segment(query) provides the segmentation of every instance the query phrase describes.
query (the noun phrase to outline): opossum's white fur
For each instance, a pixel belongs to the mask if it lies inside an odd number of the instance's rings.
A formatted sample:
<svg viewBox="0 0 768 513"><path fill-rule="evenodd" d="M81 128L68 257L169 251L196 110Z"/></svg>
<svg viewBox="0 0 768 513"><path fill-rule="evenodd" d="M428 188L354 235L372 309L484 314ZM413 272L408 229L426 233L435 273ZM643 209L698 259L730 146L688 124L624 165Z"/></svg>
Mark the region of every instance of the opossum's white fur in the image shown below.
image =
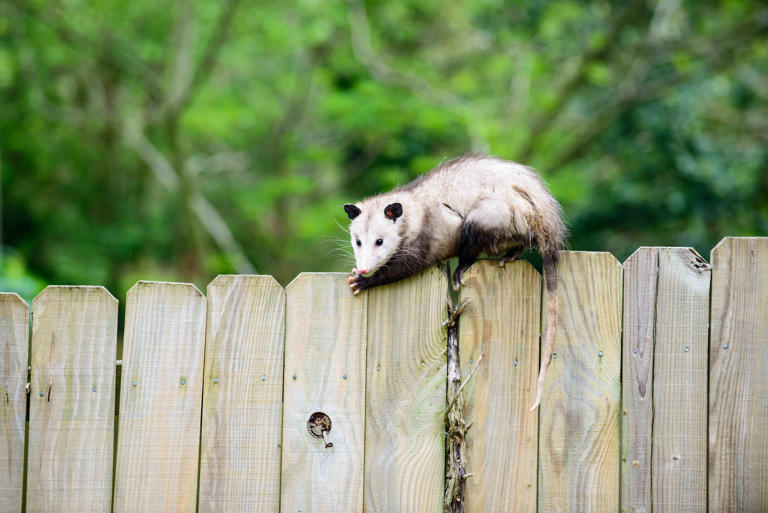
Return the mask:
<svg viewBox="0 0 768 513"><path fill-rule="evenodd" d="M366 269L370 275L392 257L399 246L408 247L426 236L428 253L423 256L432 263L457 255L460 241L460 229L465 220L474 222L511 240L521 236L527 239L530 245L537 234L544 235L543 243L555 250L560 248L565 230L561 218L561 209L537 174L525 166L486 155L467 155L444 164L407 185L356 203L361 212L350 224L349 229L358 269ZM396 202L402 204L407 227L401 235L402 227L384 216L385 206ZM492 254L499 254L507 251L508 247L499 247ZM382 239L383 246L375 246L376 239ZM356 240L361 240L361 246L357 246ZM526 193L532 201L526 200Z"/></svg>
<svg viewBox="0 0 768 513"><path fill-rule="evenodd" d="M565 232L560 206L536 173L526 166L485 155L467 155L441 165L404 186L344 207L352 221L349 228L357 266L350 278L350 286L355 294L366 288L398 280L414 274L428 266L451 257L459 255L459 266L454 275L454 288L460 287L462 274L480 253L502 256L502 262L517 258L525 247L536 247L541 252L547 277L547 326L536 400L532 410L539 404L545 375L553 352L557 315L557 263Z"/></svg>

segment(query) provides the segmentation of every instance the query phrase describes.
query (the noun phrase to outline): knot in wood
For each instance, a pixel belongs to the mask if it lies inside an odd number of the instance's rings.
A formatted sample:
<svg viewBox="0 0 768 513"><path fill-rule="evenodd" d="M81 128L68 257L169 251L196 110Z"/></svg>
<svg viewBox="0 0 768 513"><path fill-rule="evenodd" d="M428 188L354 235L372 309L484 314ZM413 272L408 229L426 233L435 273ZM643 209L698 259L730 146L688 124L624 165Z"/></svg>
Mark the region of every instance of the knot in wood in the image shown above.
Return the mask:
<svg viewBox="0 0 768 513"><path fill-rule="evenodd" d="M323 412L315 412L310 417L307 423L308 429L311 435L317 438L321 438L325 444L325 448L329 448L333 447L333 444L327 441L325 437L331 431L332 425L330 417Z"/></svg>

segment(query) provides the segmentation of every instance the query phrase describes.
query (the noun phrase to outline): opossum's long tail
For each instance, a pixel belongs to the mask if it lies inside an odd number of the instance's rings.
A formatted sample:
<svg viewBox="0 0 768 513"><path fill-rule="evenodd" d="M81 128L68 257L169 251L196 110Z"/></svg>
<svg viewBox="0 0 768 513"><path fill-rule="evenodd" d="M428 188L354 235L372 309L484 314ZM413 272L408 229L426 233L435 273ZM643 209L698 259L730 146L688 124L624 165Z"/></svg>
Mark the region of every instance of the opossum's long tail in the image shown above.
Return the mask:
<svg viewBox="0 0 768 513"><path fill-rule="evenodd" d="M557 297L558 267L559 253L556 251L544 251L542 255L543 261L543 267L545 274L547 295L547 304L546 325L541 363L538 381L536 398L534 403L530 410L532 411L539 406L541 399L546 375L552 358L555 342L558 319L558 302Z"/></svg>

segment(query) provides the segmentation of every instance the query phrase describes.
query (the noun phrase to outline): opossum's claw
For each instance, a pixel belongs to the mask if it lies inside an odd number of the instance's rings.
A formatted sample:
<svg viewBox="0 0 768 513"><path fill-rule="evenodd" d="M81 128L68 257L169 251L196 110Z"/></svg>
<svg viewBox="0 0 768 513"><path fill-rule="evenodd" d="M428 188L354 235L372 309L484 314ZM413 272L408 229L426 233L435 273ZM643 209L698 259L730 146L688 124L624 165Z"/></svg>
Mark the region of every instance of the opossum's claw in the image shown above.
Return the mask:
<svg viewBox="0 0 768 513"><path fill-rule="evenodd" d="M503 257L499 260L498 265L501 268L505 267L505 264L509 262L513 262L513 261L517 260L517 258Z"/></svg>
<svg viewBox="0 0 768 513"><path fill-rule="evenodd" d="M504 267L506 263L511 262L518 260L521 256L523 252L523 246L515 246L510 249L500 258L499 263L499 267Z"/></svg>
<svg viewBox="0 0 768 513"><path fill-rule="evenodd" d="M465 285L465 281L463 277L463 272L465 271L461 270L461 271L457 269L453 276L453 290L455 291L459 291L461 287L461 286Z"/></svg>
<svg viewBox="0 0 768 513"><path fill-rule="evenodd" d="M351 292L355 295L357 295L363 290L369 286L369 282L370 278L368 278L358 273L357 269L353 269L352 274L348 278L348 282Z"/></svg>

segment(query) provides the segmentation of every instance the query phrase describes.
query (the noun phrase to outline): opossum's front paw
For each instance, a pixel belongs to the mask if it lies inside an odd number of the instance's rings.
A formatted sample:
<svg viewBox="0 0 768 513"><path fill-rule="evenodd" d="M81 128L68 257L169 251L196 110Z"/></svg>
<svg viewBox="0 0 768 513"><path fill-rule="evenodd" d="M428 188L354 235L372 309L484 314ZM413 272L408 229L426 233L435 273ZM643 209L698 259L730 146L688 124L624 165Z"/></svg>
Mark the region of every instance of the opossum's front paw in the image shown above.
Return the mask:
<svg viewBox="0 0 768 513"><path fill-rule="evenodd" d="M348 282L350 289L354 295L358 295L361 291L369 287L371 282L371 279L362 275L358 273L357 269L353 269L349 277L348 278Z"/></svg>

